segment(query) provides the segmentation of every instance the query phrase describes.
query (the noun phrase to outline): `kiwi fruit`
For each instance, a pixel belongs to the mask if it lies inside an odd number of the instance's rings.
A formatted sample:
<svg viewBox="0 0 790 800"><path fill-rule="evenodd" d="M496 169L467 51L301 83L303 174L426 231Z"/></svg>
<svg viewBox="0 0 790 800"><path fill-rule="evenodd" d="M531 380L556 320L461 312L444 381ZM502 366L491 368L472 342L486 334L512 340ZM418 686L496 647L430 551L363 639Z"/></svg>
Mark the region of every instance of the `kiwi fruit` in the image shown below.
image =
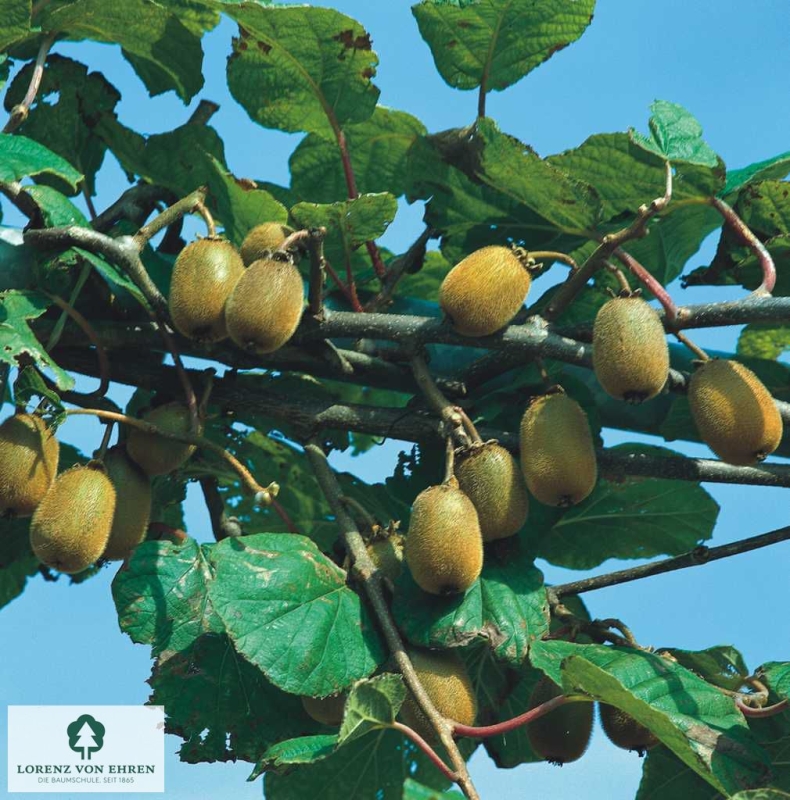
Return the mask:
<svg viewBox="0 0 790 800"><path fill-rule="evenodd" d="M464 336L477 337L494 333L508 324L523 305L531 286L531 276L524 261L513 249L503 246L488 246L477 250L462 260L449 271L441 285L439 295L440 306L450 320L456 332Z"/></svg>
<svg viewBox="0 0 790 800"><path fill-rule="evenodd" d="M594 703L585 701L566 703L528 724L527 731L531 747L539 755L551 763L561 765L578 760L586 750L592 734L594 711ZM530 697L529 708L534 708L563 694L563 690L545 675L538 681Z"/></svg>
<svg viewBox="0 0 790 800"><path fill-rule="evenodd" d="M444 595L464 592L476 581L480 574L483 562L483 544L477 512L472 502L457 486L444 484L427 488L416 497L411 512L411 520L405 546L405 560L416 583L426 592L437 595Z"/></svg>
<svg viewBox="0 0 790 800"><path fill-rule="evenodd" d="M226 322L231 339L243 349L258 354L267 354L275 351L281 347L291 338L299 324L304 306L304 290L301 276L294 264L287 260L266 258L253 262L242 276L228 299L226 307Z"/></svg>
<svg viewBox="0 0 790 800"><path fill-rule="evenodd" d="M306 696L301 697L302 704L307 714L316 721L325 725L334 727L338 726L342 723L345 704L347 698L345 693L342 693L322 698L317 698Z"/></svg>
<svg viewBox="0 0 790 800"><path fill-rule="evenodd" d="M487 542L511 536L518 532L526 521L528 510L528 497L521 470L510 452L496 442L492 441L479 445L474 445L461 453L456 457L455 474L460 488L469 498L476 508L483 540Z"/></svg>
<svg viewBox="0 0 790 800"><path fill-rule="evenodd" d="M547 505L565 507L581 503L592 491L597 481L597 465L593 440L586 415L578 403L561 391L536 398L528 407L523 416L520 428L521 467L529 490L538 501Z"/></svg>
<svg viewBox="0 0 790 800"><path fill-rule="evenodd" d="M612 298L600 308L596 316L593 329L593 368L600 385L611 396L633 404L641 403L658 395L666 383L669 372L669 351L662 322L656 310L639 296L630 295Z"/></svg>
<svg viewBox="0 0 790 800"><path fill-rule="evenodd" d="M169 311L174 326L182 335L199 342L216 342L226 338L225 305L230 294L244 272L244 262L232 243L222 239L213 237L198 240L189 244L179 253L174 264L169 294Z"/></svg>
<svg viewBox="0 0 790 800"><path fill-rule="evenodd" d="M294 231L289 227L277 222L267 222L256 226L248 232L240 248L241 257L245 266L249 266L254 262L268 256L282 245L285 240Z"/></svg>
<svg viewBox="0 0 790 800"><path fill-rule="evenodd" d="M196 446L148 433L136 428L130 428L126 445L128 456L149 476L163 475L171 472L183 465L196 450ZM178 434L187 434L190 430L190 417L188 408L181 402L172 402L153 409L144 416L143 420L165 431Z"/></svg>
<svg viewBox="0 0 790 800"><path fill-rule="evenodd" d="M613 744L620 748L632 751L636 751L643 756L646 751L659 744L659 740L651 731L625 712L611 704L599 703L599 710L601 725L606 735Z"/></svg>
<svg viewBox="0 0 790 800"><path fill-rule="evenodd" d="M409 656L420 682L436 708L442 715L456 722L470 726L475 724L477 713L477 700L471 680L463 662L458 654L451 651L436 651L409 649ZM406 698L401 708L400 715L404 723L413 729L428 741L435 741L437 737L433 727L412 695L408 690Z"/></svg>
<svg viewBox="0 0 790 800"><path fill-rule="evenodd" d="M404 538L401 534L395 533L385 538L372 540L367 546L368 554L376 567L384 576L392 581L397 580L403 570L404 550Z"/></svg>
<svg viewBox="0 0 790 800"><path fill-rule="evenodd" d="M21 413L8 418L0 426L0 517L26 517L31 515L52 485L57 473L59 458L59 442L40 416Z"/></svg>
<svg viewBox="0 0 790 800"><path fill-rule="evenodd" d="M746 466L761 461L778 447L783 433L783 423L773 398L765 386L753 372L741 363L732 360L716 359L701 363L689 380L688 397L692 416L702 439L720 459L733 465Z"/></svg>
<svg viewBox="0 0 790 800"><path fill-rule="evenodd" d="M152 498L152 490L149 478L138 465L129 459L123 447L114 447L108 451L104 459L104 464L108 475L116 490L116 505L108 542L102 557L109 560L122 560L127 558L138 544L145 538L150 517Z"/></svg>
<svg viewBox="0 0 790 800"><path fill-rule="evenodd" d="M112 525L116 502L116 491L101 462L92 461L85 465L74 466L58 476L34 513L30 525L30 543L36 557L48 567L70 574L81 572L99 559L105 550Z"/></svg>

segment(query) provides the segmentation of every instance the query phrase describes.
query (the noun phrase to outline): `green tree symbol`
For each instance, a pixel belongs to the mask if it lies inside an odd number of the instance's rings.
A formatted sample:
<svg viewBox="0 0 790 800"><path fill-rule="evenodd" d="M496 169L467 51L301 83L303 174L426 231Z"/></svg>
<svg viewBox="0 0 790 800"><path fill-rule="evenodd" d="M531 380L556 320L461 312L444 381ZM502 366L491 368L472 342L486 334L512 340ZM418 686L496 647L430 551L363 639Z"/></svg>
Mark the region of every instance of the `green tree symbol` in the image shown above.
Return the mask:
<svg viewBox="0 0 790 800"><path fill-rule="evenodd" d="M81 753L82 760L90 760L92 752L97 752L102 749L105 730L104 725L88 714L83 714L70 724L67 728L67 734L69 738L69 746L73 751Z"/></svg>

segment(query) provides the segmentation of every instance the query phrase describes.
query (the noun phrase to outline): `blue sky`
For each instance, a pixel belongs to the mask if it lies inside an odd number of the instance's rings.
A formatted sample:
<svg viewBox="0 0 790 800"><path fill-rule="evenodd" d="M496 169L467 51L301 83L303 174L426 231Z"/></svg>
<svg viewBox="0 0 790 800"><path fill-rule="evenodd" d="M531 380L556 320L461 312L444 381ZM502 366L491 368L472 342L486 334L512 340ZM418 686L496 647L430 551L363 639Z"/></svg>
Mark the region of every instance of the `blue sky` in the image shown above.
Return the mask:
<svg viewBox="0 0 790 800"><path fill-rule="evenodd" d="M702 122L707 140L731 167L740 167L790 149L790 104L788 100L790 5L772 0L639 3L627 0L600 0L593 24L582 39L507 91L489 95L488 112L507 131L546 155L578 145L592 133L646 128L649 105L656 97L683 104ZM6 704L137 704L148 698L149 651L120 634L109 588L115 567L81 587L33 579L22 597L0 612L0 640L5 643L0 669L0 693ZM723 643L736 643L752 668L767 660L787 660L790 623L772 610L787 607L788 544L695 569L601 591L586 596L592 614L599 617L619 616L631 626L641 643L697 649ZM151 100L115 46L60 44L54 49L98 68L124 93L119 109L121 121L147 134L168 130L184 123L201 96L220 102L221 109L211 122L225 139L229 165L237 174L288 183L287 158L301 136L266 131L254 125L226 92L224 65L234 27L226 22L206 38L205 88L188 108L170 94ZM361 21L371 33L381 62L376 82L382 90L381 103L416 114L432 131L469 123L476 111L476 93L451 90L438 76L405 0L339 0L328 4ZM481 751L472 759L472 773L484 796L508 800L527 797L633 798L642 764L635 755L617 750L597 731L586 757L560 770L543 764L498 771ZM707 487L722 507L713 542L719 544L786 524L786 490L715 485ZM249 765L181 765L173 754L180 741L168 736L167 798L260 797L260 782L245 784ZM341 456L334 463L372 481L391 472L398 446L392 444L359 459ZM395 252L404 249L420 229L421 207L404 207L382 241ZM98 207L103 208L123 190L126 181L117 165L109 159L100 177ZM99 425L81 418L67 422L64 437L90 451L99 439ZM187 507L188 529L197 539L210 540L210 528L198 494L190 489ZM670 287L677 302L738 298L743 290L682 289ZM699 344L722 350L734 350L738 330L696 333ZM713 251L709 241L687 267L703 264ZM709 455L702 445L672 445L690 455ZM568 573L547 566L548 581L573 579ZM609 431L607 445L638 438ZM623 562L609 562L598 571L623 567ZM5 722L0 727L0 751L4 750ZM558 278L552 272L541 280L546 286ZM6 225L19 218L8 212Z"/></svg>

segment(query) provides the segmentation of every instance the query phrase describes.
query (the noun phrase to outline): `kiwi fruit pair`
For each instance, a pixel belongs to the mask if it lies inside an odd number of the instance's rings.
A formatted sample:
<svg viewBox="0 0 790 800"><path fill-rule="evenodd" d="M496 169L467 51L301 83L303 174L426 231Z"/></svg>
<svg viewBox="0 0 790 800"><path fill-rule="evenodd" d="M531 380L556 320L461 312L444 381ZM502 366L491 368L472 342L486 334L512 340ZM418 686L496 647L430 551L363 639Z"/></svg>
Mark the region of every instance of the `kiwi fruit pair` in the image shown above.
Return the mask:
<svg viewBox="0 0 790 800"><path fill-rule="evenodd" d="M472 253L452 268L445 277L440 287L439 302L442 309L452 323L454 329L463 336L475 337L493 334L508 324L523 305L531 285L531 277L526 259L516 250L503 246L486 246Z"/></svg>
<svg viewBox="0 0 790 800"><path fill-rule="evenodd" d="M102 557L109 560L122 560L128 558L135 547L142 542L146 535L151 512L152 498L152 489L150 480L140 467L128 457L123 447L115 446L108 451L103 460L107 475L116 490L116 503L108 541Z"/></svg>
<svg viewBox="0 0 790 800"><path fill-rule="evenodd" d="M520 428L520 449L522 470L528 489L537 500L547 505L566 507L580 503L592 492L597 480L597 465L592 435L586 415L578 403L558 388L551 393L538 397L531 402L523 416Z"/></svg>
<svg viewBox="0 0 790 800"><path fill-rule="evenodd" d="M593 368L600 385L610 396L636 404L655 397L665 386L669 373L669 351L662 322L657 312L637 294L626 294L609 300L599 310L596 316L593 329Z"/></svg>
<svg viewBox="0 0 790 800"><path fill-rule="evenodd" d="M293 232L291 228L280 223L272 222L267 222L256 226L249 231L241 245L240 252L244 265L249 266L256 261L268 257L276 250L280 248L285 241Z"/></svg>
<svg viewBox="0 0 790 800"><path fill-rule="evenodd" d="M746 466L761 461L778 447L783 433L783 423L773 398L765 386L751 370L739 362L722 359L713 359L700 364L690 378L688 389L688 397L691 413L702 440L724 461L733 465Z"/></svg>
<svg viewBox="0 0 790 800"><path fill-rule="evenodd" d="M471 501L477 511L483 541L488 542L512 536L519 531L526 521L528 510L528 497L523 476L516 461L509 451L494 441L474 445L456 455L455 473L460 489Z"/></svg>
<svg viewBox="0 0 790 800"><path fill-rule="evenodd" d="M135 428L130 428L126 445L127 455L150 477L167 474L177 469L185 463L196 450L196 446L170 439ZM186 434L190 432L190 417L188 408L181 402L172 402L153 409L142 418L149 423L166 432L177 434Z"/></svg>
<svg viewBox="0 0 790 800"><path fill-rule="evenodd" d="M483 562L483 541L477 512L473 503L453 479L447 483L427 488L416 497L411 512L411 520L405 546L405 560L416 583L426 592L437 596L465 592L479 578Z"/></svg>
<svg viewBox="0 0 790 800"><path fill-rule="evenodd" d="M59 444L54 434L40 416L20 413L7 418L0 426L0 517L26 517L31 516L52 485L57 473L59 458Z"/></svg>

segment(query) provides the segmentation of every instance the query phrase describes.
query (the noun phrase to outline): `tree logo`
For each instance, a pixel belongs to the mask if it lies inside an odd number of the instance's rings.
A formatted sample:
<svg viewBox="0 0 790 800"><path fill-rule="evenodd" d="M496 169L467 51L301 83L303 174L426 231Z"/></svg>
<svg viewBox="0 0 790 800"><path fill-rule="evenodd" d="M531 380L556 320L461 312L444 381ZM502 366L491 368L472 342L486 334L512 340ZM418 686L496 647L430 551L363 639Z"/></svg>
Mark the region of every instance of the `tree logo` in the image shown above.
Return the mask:
<svg viewBox="0 0 790 800"><path fill-rule="evenodd" d="M104 741L105 726L90 715L84 714L68 725L67 732L69 739L69 746L73 751L81 753L82 760L90 760L92 752L97 752L102 749Z"/></svg>

